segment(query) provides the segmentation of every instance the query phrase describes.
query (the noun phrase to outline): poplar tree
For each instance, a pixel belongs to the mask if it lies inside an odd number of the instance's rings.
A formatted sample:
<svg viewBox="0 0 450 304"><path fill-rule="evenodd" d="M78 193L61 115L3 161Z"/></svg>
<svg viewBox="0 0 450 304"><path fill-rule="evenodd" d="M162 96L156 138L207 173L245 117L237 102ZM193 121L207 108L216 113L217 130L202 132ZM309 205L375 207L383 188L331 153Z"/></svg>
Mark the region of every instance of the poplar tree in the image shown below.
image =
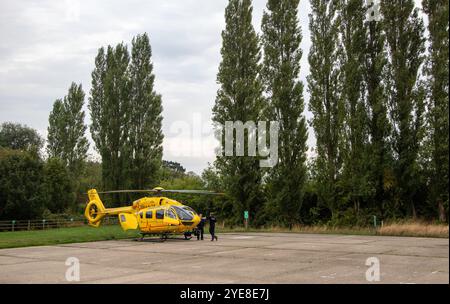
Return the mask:
<svg viewBox="0 0 450 304"><path fill-rule="evenodd" d="M384 80L387 62L387 55L385 47L385 35L383 29L383 21L372 20L366 22L365 52L364 59L364 81L366 93L369 136L368 157L368 170L369 176L368 180L372 193L369 206L382 216L384 211L384 206L388 197L387 190L391 187L388 176L392 176L391 161L391 151L389 141L391 129L390 123L388 117L388 106Z"/></svg>
<svg viewBox="0 0 450 304"><path fill-rule="evenodd" d="M74 179L78 178L82 173L84 161L86 161L89 144L85 135L87 127L84 122L85 114L83 109L85 94L83 91L81 84L72 83L68 91L68 95L61 99L56 100L53 106L53 109L49 116L48 141L47 150L49 157L55 157L61 159L65 164Z"/></svg>
<svg viewBox="0 0 450 304"><path fill-rule="evenodd" d="M303 201L304 187L306 173L307 127L304 115L303 84L299 79L300 67L302 52L300 45L302 38L301 30L298 20L298 10L299 0L269 0L262 19L262 38L264 50L263 77L268 104L266 116L268 121L278 121L280 126L279 133L278 155L279 159L277 165L269 170L269 176L267 184L269 205L275 206L274 214L279 215L273 220L291 225L299 221L300 209Z"/></svg>
<svg viewBox="0 0 450 304"><path fill-rule="evenodd" d="M448 190L449 184L449 121L448 117L449 113L449 60L449 1L443 0L423 0L423 8L428 17L429 44L426 73L428 82L427 90L429 102L428 106L427 125L429 132L429 144L431 152L431 173L430 175L431 199L438 212L439 218L442 222L446 221L446 215L448 211L449 194Z"/></svg>
<svg viewBox="0 0 450 304"><path fill-rule="evenodd" d="M367 123L367 110L365 98L364 71L364 59L366 27L364 22L366 15L366 10L363 2L359 0L342 0L340 3L340 33L342 41L342 50L340 62L341 69L342 93L345 108L344 131L345 139L344 172L343 183L346 190L348 199L352 204L355 212L358 214L362 204L366 201L370 191L368 186L367 155L368 132Z"/></svg>
<svg viewBox="0 0 450 304"><path fill-rule="evenodd" d="M222 46L221 51L222 59L217 77L219 87L213 109L213 121L224 126L226 121L257 122L261 116L262 96L262 85L259 78L260 70L259 62L261 57L258 37L252 25L252 6L250 0L230 0L225 11L226 26L222 33ZM245 156L218 156L214 164L223 178L225 187L233 203L236 220L242 219L243 211L248 209L251 221L256 215L261 209L262 202L261 193L261 171L259 167L259 158L247 154L248 140L246 139L244 147Z"/></svg>
<svg viewBox="0 0 450 304"><path fill-rule="evenodd" d="M333 219L338 216L340 201L338 197L339 187L341 180L343 135L344 107L341 96L339 60L340 53L338 11L338 1L318 0L311 0L310 28L312 45L308 57L310 68L310 73L308 77L308 90L310 94L309 109L313 115L310 123L314 130L316 142L314 169L313 173L316 181L319 203L324 205L331 211Z"/></svg>
<svg viewBox="0 0 450 304"><path fill-rule="evenodd" d="M64 142L66 137L66 112L64 108L64 104L62 99L58 99L53 103L53 108L49 115L49 125L47 129L48 133L47 138L47 148L46 146L47 153L50 158L56 157L62 159L65 152L65 146Z"/></svg>
<svg viewBox="0 0 450 304"><path fill-rule="evenodd" d="M102 172L103 186L107 189L125 189L129 184L129 169L130 165L131 149L128 143L130 118L131 117L130 106L130 99L131 85L128 68L130 57L126 46L122 42L115 47L108 46L107 52L103 47L99 49L98 54L95 60L95 68L92 74L92 81L91 96L89 100L89 108L91 112L92 123L90 127L93 140L102 158ZM118 199L118 195L114 198Z"/></svg>
<svg viewBox="0 0 450 304"><path fill-rule="evenodd" d="M162 105L161 96L154 91L154 84L155 76L153 73L153 64L151 61L152 52L148 36L146 33L133 38L132 44L132 57L130 66L131 88L131 112L129 133L130 147L132 152L131 177L131 188L142 189L156 186L159 181L159 177L162 160L162 144L163 138L162 129Z"/></svg>
<svg viewBox="0 0 450 304"><path fill-rule="evenodd" d="M389 62L388 64L387 85L391 119L393 126L393 146L395 159L394 168L398 189L398 206L393 206L393 210L406 212L415 217L417 212L414 200L416 193L419 174L417 160L422 134L424 103L424 91L419 79L421 66L424 61L424 26L418 9L414 7L414 0L396 1L382 0L381 9L386 37Z"/></svg>

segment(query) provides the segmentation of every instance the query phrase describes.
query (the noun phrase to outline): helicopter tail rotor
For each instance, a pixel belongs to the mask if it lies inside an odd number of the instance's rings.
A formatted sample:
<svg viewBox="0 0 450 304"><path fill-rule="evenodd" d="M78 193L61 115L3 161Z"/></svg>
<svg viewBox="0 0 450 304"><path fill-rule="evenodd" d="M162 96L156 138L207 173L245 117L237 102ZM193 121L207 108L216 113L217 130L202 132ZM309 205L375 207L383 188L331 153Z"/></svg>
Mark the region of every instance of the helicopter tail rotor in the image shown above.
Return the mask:
<svg viewBox="0 0 450 304"><path fill-rule="evenodd" d="M96 190L94 189L93 189L88 191L89 200L90 200L85 209L85 216L87 219L90 225L95 227L99 227L100 224L102 219L106 214L105 213L105 208Z"/></svg>

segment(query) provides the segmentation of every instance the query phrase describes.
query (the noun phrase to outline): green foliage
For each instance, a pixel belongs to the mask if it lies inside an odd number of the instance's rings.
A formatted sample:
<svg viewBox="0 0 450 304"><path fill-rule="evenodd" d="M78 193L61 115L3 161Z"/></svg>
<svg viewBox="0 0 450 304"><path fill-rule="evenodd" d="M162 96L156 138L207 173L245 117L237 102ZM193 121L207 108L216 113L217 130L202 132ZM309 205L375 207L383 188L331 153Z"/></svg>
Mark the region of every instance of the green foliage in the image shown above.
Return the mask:
<svg viewBox="0 0 450 304"><path fill-rule="evenodd" d="M43 163L37 156L26 151L23 151L0 148L0 219L13 219L17 220L24 219L31 219L40 215L44 208L47 200L44 181L43 167Z"/></svg>
<svg viewBox="0 0 450 304"><path fill-rule="evenodd" d="M259 62L261 57L259 43L259 38L252 25L252 6L250 0L230 0L225 10L225 29L222 33L222 46L221 50L222 58L217 76L217 81L220 87L217 93L215 104L213 108L213 122L224 126L226 121L257 122L261 118L263 102L262 93L262 85L260 79L260 67ZM232 202L235 221L240 221L244 210L249 210L252 220L262 210L261 183L261 171L259 167L259 159L247 155L248 139L244 144L245 156L218 156L215 162L215 166L223 179L224 186Z"/></svg>
<svg viewBox="0 0 450 304"><path fill-rule="evenodd" d="M128 137L130 131L128 127L131 116L130 108L131 98L131 82L128 68L130 57L126 46L122 43L114 47L108 46L107 52L103 47L99 49L98 54L95 60L95 68L92 74L92 82L91 95L89 99L89 108L91 112L92 123L90 127L92 137L102 158L102 177L104 189L126 189L130 182L130 178L128 170L132 151L128 143ZM115 201L119 201L118 194Z"/></svg>
<svg viewBox="0 0 450 304"><path fill-rule="evenodd" d="M80 178L80 188L82 193L86 195L86 189L101 189L102 187L102 164L98 162L92 161L87 161L85 164L85 171L84 175Z"/></svg>
<svg viewBox="0 0 450 304"><path fill-rule="evenodd" d="M266 117L268 121L278 121L280 125L278 149L279 160L276 166L268 170L267 186L268 198L268 209L277 216L272 218L273 222L292 225L299 221L300 209L303 202L303 190L306 174L306 151L307 131L306 120L303 114L304 109L303 92L303 83L298 81L300 70L300 62L302 55L300 45L302 38L301 30L298 23L298 0L269 0L262 19L263 44L264 48L263 77L267 99Z"/></svg>
<svg viewBox="0 0 450 304"><path fill-rule="evenodd" d="M369 137L368 111L365 98L364 69L364 63L366 31L366 26L364 20L366 17L366 11L363 2L358 0L349 0L347 1L341 1L339 15L339 28L341 36L342 50L339 63L341 70L342 96L345 112L343 127L344 144L343 147L343 171L341 185L345 193L343 199L343 206L349 205L353 207L355 213L358 213L364 203L367 201L371 191L368 181L368 159L370 158L367 152Z"/></svg>
<svg viewBox="0 0 450 304"><path fill-rule="evenodd" d="M391 126L388 117L388 108L385 84L383 80L385 76L387 61L387 54L385 48L385 35L382 22L372 21L366 24L366 31L363 74L366 94L368 127L368 133L369 141L367 149L367 153L368 157L366 158L368 174L367 184L371 189L371 194L367 203L366 207L374 208L378 209L378 213L382 213L383 207L383 202L389 200L389 191L392 181L388 173L392 164L392 154L389 143L389 138L391 131Z"/></svg>
<svg viewBox="0 0 450 304"><path fill-rule="evenodd" d="M193 173L189 173L191 174L186 174L181 177L177 177L173 179L165 180L161 181L160 186L166 189L178 189L195 190L202 189L204 188L204 184L201 178L195 174Z"/></svg>
<svg viewBox="0 0 450 304"><path fill-rule="evenodd" d="M314 168L314 174L317 179L317 187L319 203L328 207L332 213L336 212L339 206L338 190L343 160L343 151L344 137L342 133L345 110L341 94L340 68L337 64L340 56L340 43L338 39L339 30L338 7L338 1L311 0L310 28L312 44L308 58L310 66L310 73L308 77L308 90L310 94L309 109L313 115L310 122L316 136L316 156Z"/></svg>
<svg viewBox="0 0 450 304"><path fill-rule="evenodd" d="M449 112L449 30L449 2L438 0L424 0L423 3L424 10L428 17L429 23L428 22L429 38L430 42L428 52L427 65L425 70L427 78L428 112L426 119L428 134L426 141L426 145L429 150L429 154L431 161L426 161L426 167L430 168L428 174L431 189L430 198L432 206L436 208L440 221L445 222L448 213L449 195Z"/></svg>
<svg viewBox="0 0 450 304"><path fill-rule="evenodd" d="M4 122L0 127L0 147L12 149L28 151L37 154L44 145L44 141L37 132L37 131L24 125L16 123L10 122Z"/></svg>
<svg viewBox="0 0 450 304"><path fill-rule="evenodd" d="M114 47L108 46L106 52L103 47L99 49L95 62L95 68L92 74L92 81L91 96L89 100L89 108L91 112L92 123L90 127L92 137L102 158L102 181L105 189L147 188L156 186L160 179L163 134L161 130L162 116L161 96L153 90L154 82L153 65L151 61L151 49L147 33L134 38L132 42L131 58L126 46L122 43ZM115 200L119 202L120 196L115 194Z"/></svg>
<svg viewBox="0 0 450 304"><path fill-rule="evenodd" d="M131 90L131 111L129 128L129 143L132 157L130 170L132 188L141 189L156 186L159 181L160 170L162 159L162 144L163 138L162 129L162 103L161 96L154 91L154 83L153 64L151 61L151 48L147 33L133 38L132 44L132 56L130 66L130 76L132 85Z"/></svg>
<svg viewBox="0 0 450 304"><path fill-rule="evenodd" d="M176 178L184 176L186 170L185 169L180 163L176 162L163 160L162 163L162 167L161 180L167 180Z"/></svg>
<svg viewBox="0 0 450 304"><path fill-rule="evenodd" d="M223 191L223 184L218 171L217 171L215 167L208 163L208 167L203 171L201 177L204 183L205 188L209 190L218 192Z"/></svg>
<svg viewBox="0 0 450 304"><path fill-rule="evenodd" d="M421 65L424 61L425 42L423 21L419 14L418 8L414 8L414 0L406 1L381 1L381 9L386 36L388 59L387 86L391 120L393 124L392 140L395 161L394 169L398 185L397 193L400 205L398 206L410 215L416 217L416 211L413 199L418 188L418 177L419 173L417 162L419 149L423 133L422 129L424 110L424 89L419 79Z"/></svg>
<svg viewBox="0 0 450 304"><path fill-rule="evenodd" d="M49 116L49 122L47 142L48 140L47 151L50 158L54 157L62 160L67 167L75 181L82 173L84 160L86 159L89 145L85 133L87 128L84 122L85 114L82 108L84 104L85 93L83 92L81 84L79 85L72 83L68 91L68 94L63 100L59 99L55 101L52 111Z"/></svg>
<svg viewBox="0 0 450 304"><path fill-rule="evenodd" d="M73 206L75 199L75 194L73 188L73 184L68 170L65 164L61 159L55 158L49 158L44 166L44 181L47 198L46 204L45 205L48 210L53 213L62 213L68 208Z"/></svg>

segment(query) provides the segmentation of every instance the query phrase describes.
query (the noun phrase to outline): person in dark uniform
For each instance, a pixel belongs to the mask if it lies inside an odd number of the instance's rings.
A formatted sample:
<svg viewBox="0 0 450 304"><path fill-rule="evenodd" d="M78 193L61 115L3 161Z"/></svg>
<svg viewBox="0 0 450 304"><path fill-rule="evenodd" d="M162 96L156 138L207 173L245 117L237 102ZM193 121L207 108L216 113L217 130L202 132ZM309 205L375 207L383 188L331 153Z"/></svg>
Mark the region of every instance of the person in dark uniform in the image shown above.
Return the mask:
<svg viewBox="0 0 450 304"><path fill-rule="evenodd" d="M200 219L201 219L198 225L197 226L197 240L203 240L204 238L204 228L206 219L201 215L203 214L199 214Z"/></svg>
<svg viewBox="0 0 450 304"><path fill-rule="evenodd" d="M209 231L211 235L212 238L211 241L218 240L217 236L215 234L215 230L216 218L213 213L210 213L209 220Z"/></svg>

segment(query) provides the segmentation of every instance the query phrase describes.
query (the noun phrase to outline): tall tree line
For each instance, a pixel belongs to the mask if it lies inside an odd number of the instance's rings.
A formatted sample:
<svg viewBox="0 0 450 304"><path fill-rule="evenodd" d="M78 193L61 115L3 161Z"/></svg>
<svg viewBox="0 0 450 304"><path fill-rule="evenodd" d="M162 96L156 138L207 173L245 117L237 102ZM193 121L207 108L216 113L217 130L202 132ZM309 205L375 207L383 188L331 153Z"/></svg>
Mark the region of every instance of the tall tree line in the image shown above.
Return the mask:
<svg viewBox="0 0 450 304"><path fill-rule="evenodd" d="M309 198L317 196L316 209L329 211L331 223L367 224L374 214L385 218L398 218L424 216L445 221L448 208L448 0L423 1L423 13L428 14L428 53L425 52L426 40L423 16L412 0L398 1L380 1L380 18L367 18L371 8L370 1L352 0L312 0L309 24L312 45L308 55L310 72L307 78L309 98L308 107L313 116L309 121L316 139L313 161L307 171L305 157L307 132L304 114L303 85L298 79L302 51L299 46L302 38L297 18L299 1L268 1L262 20L260 40L252 28L244 46L239 25L249 20L248 14L239 14L239 8L251 8L251 1L230 0L225 13L226 28L222 35L222 61L218 75L219 90L213 112L217 123L226 120L250 120L254 117L280 121L278 165L265 171L255 166L246 168L232 158L218 157L215 164L218 176L237 204L242 204L238 212L247 207L242 189L261 189L263 194L260 205L266 213L264 222L271 217L279 223L290 224L301 222L300 212L307 190ZM255 68L251 79L261 80L264 91L262 104L250 103L260 95L253 86L239 87L240 63L250 59ZM242 103L237 97L255 96ZM245 52L245 47L253 47L253 53ZM255 115L243 115L250 108ZM263 178L250 179L245 177L259 175ZM264 54L258 59L259 48ZM227 188L235 181L234 189Z"/></svg>
<svg viewBox="0 0 450 304"><path fill-rule="evenodd" d="M299 221L299 213L304 192L304 186L307 176L306 168L307 132L306 120L304 116L303 83L299 81L300 65L302 54L300 47L302 36L298 20L298 0L268 1L262 20L262 37L257 35L252 25L252 4L250 0L230 0L225 11L225 29L222 33L222 59L217 77L219 88L213 110L213 121L222 125L227 121L256 122L260 120L279 122L279 144L278 157L275 167L262 170L259 164L259 158L247 154L248 140L246 136L244 147L245 156L218 156L214 165L225 189L231 198L235 221L240 222L244 210L248 210L253 224L262 224L266 222L275 222L292 225ZM264 50L264 58L260 55Z"/></svg>
<svg viewBox="0 0 450 304"><path fill-rule="evenodd" d="M322 196L320 189L327 185L319 178L325 175L334 176L336 180L329 180L335 189L324 189L335 204L328 207L334 216L336 210L341 218L353 207L353 218L358 219L361 203L365 213L361 216L367 220L369 213L391 218L410 216L416 218L418 206L423 210L428 198L422 194L429 180L422 155L427 150L424 134L435 134L429 127L425 128L427 96L424 76L425 46L424 24L418 8L414 7L414 1L381 1L380 20L367 20L368 7L361 1L311 1L312 11L310 23L312 46L310 53L311 72L308 81L311 95L310 108L313 115L312 123L317 139L317 155L313 171L316 178L319 200L327 205L327 196ZM430 17L430 28L439 28L443 46L448 35L448 17L442 16L438 27ZM447 107L437 114L441 117L448 116L448 90L441 97ZM439 79L448 79L448 58L439 62L444 67ZM322 144L338 149L339 153L324 155L321 151ZM448 132L441 136L441 151L448 151ZM342 166L333 171L322 165L323 159ZM340 84L329 87L334 82L327 79L334 75L332 68L322 71L330 66L334 67ZM323 137L323 130L329 131L331 125L337 126L335 136ZM428 120L433 117L433 101L428 108ZM329 107L330 94L334 97L335 108ZM439 186L444 195L448 193L445 187ZM432 47L430 47L430 58L435 58ZM430 67L428 71L429 78L434 78ZM429 87L429 101L434 99ZM449 123L442 120L444 130ZM425 13L430 11L424 2ZM338 118L330 124L331 117ZM429 67L434 65L429 60ZM445 5L440 8L445 11ZM445 90L445 84L440 91Z"/></svg>

